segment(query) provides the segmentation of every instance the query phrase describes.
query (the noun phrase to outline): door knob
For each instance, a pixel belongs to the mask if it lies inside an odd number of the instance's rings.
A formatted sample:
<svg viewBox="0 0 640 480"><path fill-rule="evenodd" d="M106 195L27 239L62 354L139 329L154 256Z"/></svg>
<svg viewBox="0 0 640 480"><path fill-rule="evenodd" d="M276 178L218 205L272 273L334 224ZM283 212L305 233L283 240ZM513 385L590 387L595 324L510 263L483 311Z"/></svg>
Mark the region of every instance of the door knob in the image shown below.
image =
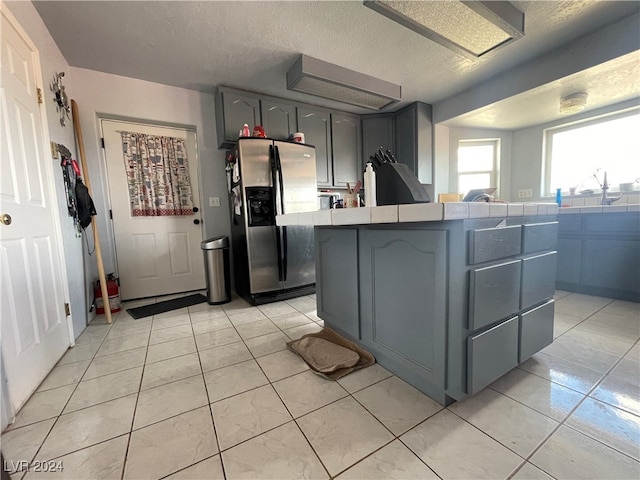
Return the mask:
<svg viewBox="0 0 640 480"><path fill-rule="evenodd" d="M4 225L9 225L12 223L12 219L10 215L8 214L2 214L0 217L0 222Z"/></svg>
<svg viewBox="0 0 640 480"><path fill-rule="evenodd" d="M199 219L195 219L194 221L193 219L193 223L197 225L200 224L200 220Z"/></svg>

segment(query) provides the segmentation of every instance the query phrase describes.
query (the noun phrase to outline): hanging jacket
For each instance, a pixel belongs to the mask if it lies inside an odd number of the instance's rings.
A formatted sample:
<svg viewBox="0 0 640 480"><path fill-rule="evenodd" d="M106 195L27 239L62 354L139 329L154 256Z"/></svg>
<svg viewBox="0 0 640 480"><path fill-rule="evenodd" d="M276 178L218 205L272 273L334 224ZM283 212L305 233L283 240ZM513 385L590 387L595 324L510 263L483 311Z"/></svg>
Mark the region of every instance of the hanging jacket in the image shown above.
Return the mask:
<svg viewBox="0 0 640 480"><path fill-rule="evenodd" d="M91 197L89 194L88 188L83 183L81 178L77 178L76 183L75 190L77 206L77 210L80 226L84 229L91 224L91 217L96 215L96 211Z"/></svg>

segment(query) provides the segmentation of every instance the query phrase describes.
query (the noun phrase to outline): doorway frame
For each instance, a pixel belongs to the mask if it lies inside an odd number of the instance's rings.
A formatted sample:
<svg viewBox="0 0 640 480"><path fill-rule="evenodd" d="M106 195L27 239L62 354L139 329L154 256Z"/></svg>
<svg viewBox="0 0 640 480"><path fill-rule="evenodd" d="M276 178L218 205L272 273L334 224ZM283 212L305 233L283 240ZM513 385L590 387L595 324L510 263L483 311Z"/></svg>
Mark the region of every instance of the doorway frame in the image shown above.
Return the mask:
<svg viewBox="0 0 640 480"><path fill-rule="evenodd" d="M202 212L205 206L203 194L203 186L201 170L200 153L198 146L198 130L196 126L157 120L152 120L107 113L101 112L96 112L95 117L96 133L100 147L100 174L104 182L104 189L105 201L107 212L112 212L111 188L108 177L106 151L102 143L104 136L102 121L104 120L143 126L165 128L187 131L193 133L195 138L195 142L197 179L199 191L199 204ZM119 278L117 249L113 219L110 217L105 223L107 227L109 238L111 243L115 274ZM201 217L201 233L206 232L206 219L204 213Z"/></svg>

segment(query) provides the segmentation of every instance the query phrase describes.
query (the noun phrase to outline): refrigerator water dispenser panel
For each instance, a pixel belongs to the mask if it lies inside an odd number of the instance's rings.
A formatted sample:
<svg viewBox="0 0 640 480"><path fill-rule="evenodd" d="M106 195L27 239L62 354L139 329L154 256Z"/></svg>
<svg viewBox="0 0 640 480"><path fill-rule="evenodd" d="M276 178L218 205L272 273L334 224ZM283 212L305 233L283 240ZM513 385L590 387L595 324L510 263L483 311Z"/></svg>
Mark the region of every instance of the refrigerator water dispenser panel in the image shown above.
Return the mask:
<svg viewBox="0 0 640 480"><path fill-rule="evenodd" d="M271 187L247 187L246 192L248 219L248 226L269 226L275 224L275 217L273 209L274 204L273 199L273 191Z"/></svg>

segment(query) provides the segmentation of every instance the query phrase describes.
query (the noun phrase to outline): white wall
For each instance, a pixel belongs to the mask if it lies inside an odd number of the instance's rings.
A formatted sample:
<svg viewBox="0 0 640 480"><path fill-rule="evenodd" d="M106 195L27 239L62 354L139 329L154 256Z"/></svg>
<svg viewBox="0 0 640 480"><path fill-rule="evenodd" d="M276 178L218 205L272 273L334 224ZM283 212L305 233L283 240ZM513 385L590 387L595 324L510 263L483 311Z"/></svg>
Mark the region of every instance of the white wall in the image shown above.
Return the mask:
<svg viewBox="0 0 640 480"><path fill-rule="evenodd" d="M453 193L458 192L457 164L458 160L457 155L458 142L461 140L484 139L500 139L500 160L499 171L500 183L498 186L498 198L505 200L510 199L511 183L512 131L485 129L457 128L452 127L449 130L449 187L448 192Z"/></svg>
<svg viewBox="0 0 640 480"><path fill-rule="evenodd" d="M432 201L437 202L438 194L445 193L449 193L449 188L450 168L449 164L450 160L450 128L440 124L434 124L434 161L433 184L433 192Z"/></svg>
<svg viewBox="0 0 640 480"><path fill-rule="evenodd" d="M64 82L67 92L72 95L74 91L69 88L71 74L69 66L51 37L46 27L31 2L7 2L9 10L25 30L38 49L44 85L44 97L46 109L46 117L50 140L65 145L73 154L75 150L75 138L71 121L69 120L66 127L61 126L54 101L54 94L49 89L49 84L58 72L66 72ZM64 247L74 334L76 338L85 328L87 319L86 314L87 306L85 300L85 284L83 276L83 244L82 239L78 237L72 219L67 213L66 198L60 165L60 161L52 159L56 192ZM44 157L49 158L48 151Z"/></svg>
<svg viewBox="0 0 640 480"><path fill-rule="evenodd" d="M601 115L639 105L640 99L635 99L630 101L620 103L603 108L571 116L564 119L519 130L513 131L510 191L512 192L511 200L518 201L517 194L518 190L532 188L534 197L525 201L536 201L541 200L548 201L550 197L542 198L543 172L543 160L544 154L543 150L544 130L550 128Z"/></svg>
<svg viewBox="0 0 640 480"><path fill-rule="evenodd" d="M96 207L100 238L106 272L116 272L112 226L108 213L109 207L105 158L100 141L100 118L109 118L138 121L146 123L191 128L196 130L200 174L201 210L203 214L204 229L203 236L207 238L217 235L228 235L230 230L224 166L224 150L217 150L214 99L213 95L100 72L71 67L72 79L69 89L78 105L94 202ZM88 264L87 281L90 285L98 276L93 256ZM208 196L218 196L221 200L221 207L208 207Z"/></svg>

